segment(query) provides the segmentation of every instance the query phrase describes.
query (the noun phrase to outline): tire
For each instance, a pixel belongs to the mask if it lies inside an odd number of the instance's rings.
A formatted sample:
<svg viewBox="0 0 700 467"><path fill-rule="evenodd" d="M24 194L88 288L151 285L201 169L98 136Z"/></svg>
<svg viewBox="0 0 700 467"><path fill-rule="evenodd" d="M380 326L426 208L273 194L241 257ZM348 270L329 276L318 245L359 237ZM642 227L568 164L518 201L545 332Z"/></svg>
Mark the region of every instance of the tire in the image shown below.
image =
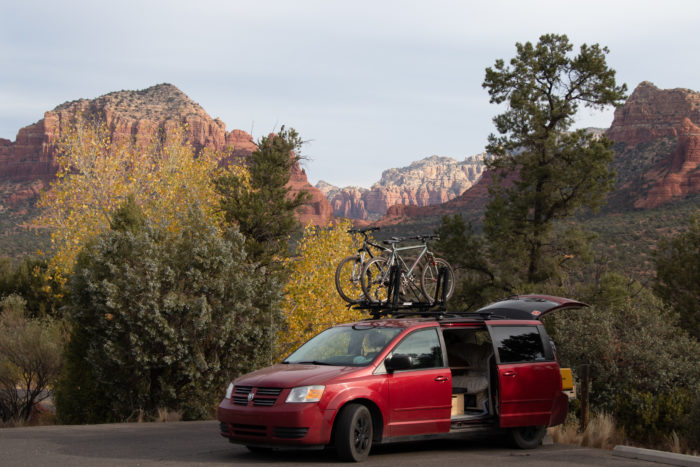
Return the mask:
<svg viewBox="0 0 700 467"><path fill-rule="evenodd" d="M535 449L540 445L546 433L546 426L531 426L529 427L523 427L513 428L510 432L510 436L512 441L515 446L521 449Z"/></svg>
<svg viewBox="0 0 700 467"><path fill-rule="evenodd" d="M388 300L389 284L389 273L386 266L387 260L383 257L376 257L365 264L361 276L361 286L365 299L372 303L384 303Z"/></svg>
<svg viewBox="0 0 700 467"><path fill-rule="evenodd" d="M373 423L371 414L368 408L361 404L350 404L345 406L336 421L335 442L336 450L338 455L341 460L351 462L360 462L366 460L371 450L373 437Z"/></svg>
<svg viewBox="0 0 700 467"><path fill-rule="evenodd" d="M350 256L345 258L341 261L336 269L335 276L335 285L338 292L342 299L351 304L356 304L362 302L365 297L362 289L361 280L363 265L359 256Z"/></svg>
<svg viewBox="0 0 700 467"><path fill-rule="evenodd" d="M425 263L422 271L420 284L423 293L430 303L435 302L435 296L440 268L446 268L445 283L443 286L447 292L446 299L450 298L454 292L455 284L454 272L450 265L446 260L439 258L434 258L434 263L429 260Z"/></svg>

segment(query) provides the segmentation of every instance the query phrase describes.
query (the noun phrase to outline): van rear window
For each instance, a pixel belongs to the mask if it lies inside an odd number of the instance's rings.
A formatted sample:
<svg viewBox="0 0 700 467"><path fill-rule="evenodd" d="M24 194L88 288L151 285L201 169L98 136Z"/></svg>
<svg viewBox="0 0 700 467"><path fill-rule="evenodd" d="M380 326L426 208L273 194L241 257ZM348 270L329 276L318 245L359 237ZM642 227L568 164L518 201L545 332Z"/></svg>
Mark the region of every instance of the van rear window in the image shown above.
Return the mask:
<svg viewBox="0 0 700 467"><path fill-rule="evenodd" d="M512 363L546 361L542 338L536 326L492 326L490 330L491 335L498 352L500 363Z"/></svg>

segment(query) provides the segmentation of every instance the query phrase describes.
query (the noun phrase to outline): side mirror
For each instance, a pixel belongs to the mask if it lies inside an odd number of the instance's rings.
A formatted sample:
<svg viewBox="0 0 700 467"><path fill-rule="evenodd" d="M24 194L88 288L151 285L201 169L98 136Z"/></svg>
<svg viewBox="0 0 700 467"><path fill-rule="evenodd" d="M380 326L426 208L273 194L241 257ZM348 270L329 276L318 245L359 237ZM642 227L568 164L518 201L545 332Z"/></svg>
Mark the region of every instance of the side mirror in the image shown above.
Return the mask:
<svg viewBox="0 0 700 467"><path fill-rule="evenodd" d="M412 365L411 356L404 354L396 354L389 358L385 361L385 365L387 372L391 373L395 371L410 369Z"/></svg>

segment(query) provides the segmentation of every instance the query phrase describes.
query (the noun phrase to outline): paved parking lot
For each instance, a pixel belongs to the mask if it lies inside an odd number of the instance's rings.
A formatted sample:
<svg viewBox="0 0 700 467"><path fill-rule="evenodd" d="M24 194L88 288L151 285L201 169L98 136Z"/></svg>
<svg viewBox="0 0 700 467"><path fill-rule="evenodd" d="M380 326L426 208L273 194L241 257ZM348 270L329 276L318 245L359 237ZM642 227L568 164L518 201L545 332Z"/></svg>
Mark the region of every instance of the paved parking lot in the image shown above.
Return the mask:
<svg viewBox="0 0 700 467"><path fill-rule="evenodd" d="M32 427L0 429L0 463L3 467L52 465L57 466L213 466L282 464L292 466L338 464L333 451L277 451L261 455L250 453L245 447L229 443L218 434L218 423L214 421L193 422ZM638 460L616 457L609 451L561 445L546 445L534 450L528 451L505 448L501 442L467 441L437 441L379 446L374 448L365 465L383 465L418 466L432 465L451 466L479 466L510 465L539 467L556 466L620 466L659 465Z"/></svg>

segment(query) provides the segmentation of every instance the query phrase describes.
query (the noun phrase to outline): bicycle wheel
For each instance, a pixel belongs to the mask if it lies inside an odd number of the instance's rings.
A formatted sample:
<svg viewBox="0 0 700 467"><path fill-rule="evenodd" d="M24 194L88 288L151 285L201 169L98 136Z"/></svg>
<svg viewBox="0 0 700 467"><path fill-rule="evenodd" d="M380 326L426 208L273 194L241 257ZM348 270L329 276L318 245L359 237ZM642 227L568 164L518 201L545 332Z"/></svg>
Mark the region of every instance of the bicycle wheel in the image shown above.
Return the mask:
<svg viewBox="0 0 700 467"><path fill-rule="evenodd" d="M455 283L454 274L452 268L446 260L435 257L433 261L429 260L424 264L421 276L421 288L424 295L430 303L434 303L436 299L437 283L440 269L445 267L446 271L441 287L447 292L444 299L449 299L454 291ZM437 298L437 300L442 300L442 291Z"/></svg>
<svg viewBox="0 0 700 467"><path fill-rule="evenodd" d="M361 276L361 287L365 298L372 303L384 303L388 300L389 282L389 270L386 264L388 259L382 257L376 257L365 264Z"/></svg>
<svg viewBox="0 0 700 467"><path fill-rule="evenodd" d="M344 258L339 264L335 273L335 285L338 292L342 299L349 303L354 304L362 302L364 299L361 283L362 263L360 256L355 255Z"/></svg>

